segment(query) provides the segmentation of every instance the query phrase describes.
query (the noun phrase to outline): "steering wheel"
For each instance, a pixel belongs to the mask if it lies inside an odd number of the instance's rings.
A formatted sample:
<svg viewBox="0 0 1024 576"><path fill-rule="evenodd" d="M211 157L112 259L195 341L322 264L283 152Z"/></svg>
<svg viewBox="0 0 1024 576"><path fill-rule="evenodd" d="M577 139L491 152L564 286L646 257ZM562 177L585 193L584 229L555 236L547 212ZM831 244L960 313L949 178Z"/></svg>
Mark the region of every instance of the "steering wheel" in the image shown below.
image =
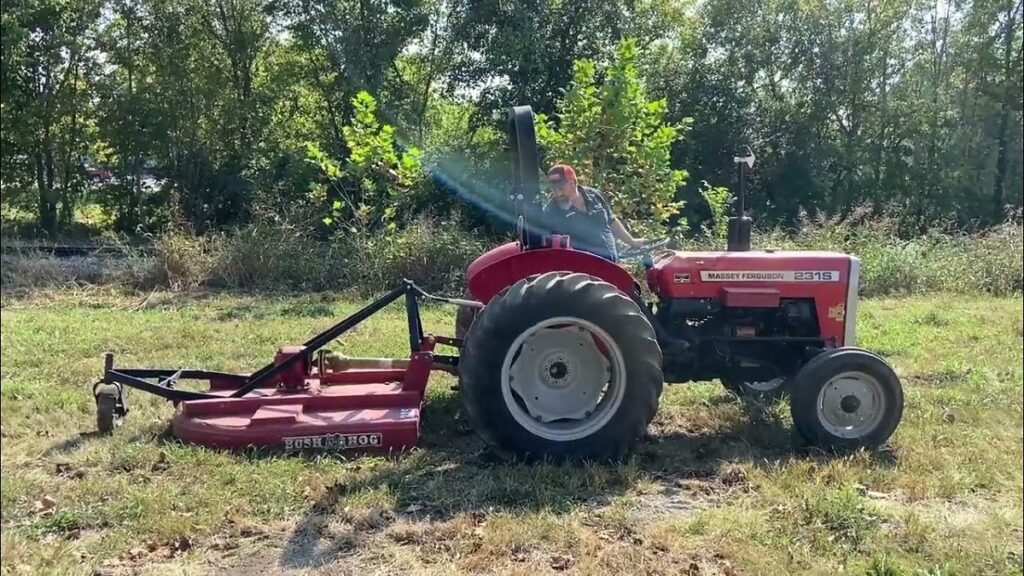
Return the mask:
<svg viewBox="0 0 1024 576"><path fill-rule="evenodd" d="M651 241L637 248L627 250L619 254L619 259L624 260L645 256L668 245L671 239L667 238L659 238Z"/></svg>

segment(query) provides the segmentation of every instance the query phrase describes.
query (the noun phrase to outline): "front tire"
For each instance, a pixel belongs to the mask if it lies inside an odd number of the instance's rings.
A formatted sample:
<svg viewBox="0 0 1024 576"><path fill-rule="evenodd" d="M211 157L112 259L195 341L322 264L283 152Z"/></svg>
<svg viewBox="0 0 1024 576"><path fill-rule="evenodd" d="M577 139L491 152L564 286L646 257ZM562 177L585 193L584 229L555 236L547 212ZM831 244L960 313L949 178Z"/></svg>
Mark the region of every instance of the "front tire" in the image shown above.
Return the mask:
<svg viewBox="0 0 1024 576"><path fill-rule="evenodd" d="M460 395L472 426L498 454L517 456L527 460L553 459L616 460L629 455L643 436L655 414L663 384L662 356L653 327L633 300L613 286L587 274L553 272L518 281L477 313L460 360Z"/></svg>
<svg viewBox="0 0 1024 576"><path fill-rule="evenodd" d="M829 451L849 451L861 448L875 449L885 443L901 422L904 403L902 387L898 377L890 365L877 355L859 348L838 348L816 356L796 374L791 387L791 413L797 432L811 444Z"/></svg>

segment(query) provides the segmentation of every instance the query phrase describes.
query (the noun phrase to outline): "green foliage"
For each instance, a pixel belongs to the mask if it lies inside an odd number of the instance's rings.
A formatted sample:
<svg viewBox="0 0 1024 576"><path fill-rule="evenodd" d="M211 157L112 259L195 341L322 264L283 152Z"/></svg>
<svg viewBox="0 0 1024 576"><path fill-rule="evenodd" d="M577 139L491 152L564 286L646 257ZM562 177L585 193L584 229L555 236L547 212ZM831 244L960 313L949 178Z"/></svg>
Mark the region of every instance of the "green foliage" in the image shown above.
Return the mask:
<svg viewBox="0 0 1024 576"><path fill-rule="evenodd" d="M96 131L92 79L98 72L97 54L92 49L91 32L99 21L102 4L99 0L50 0L37 2L10 2L3 5L0 35L3 55L0 70L0 118L3 126L0 166L4 203L35 206L39 231L50 235L71 226L76 205L85 194L85 181L81 158L87 153Z"/></svg>
<svg viewBox="0 0 1024 576"><path fill-rule="evenodd" d="M491 246L482 238L466 233L457 221L420 218L402 230L389 236L373 235L346 239L340 244L348 255L347 264L349 285L362 294L375 294L392 288L398 279L408 278L427 290L454 295L461 295L465 289L464 272L470 262Z"/></svg>
<svg viewBox="0 0 1024 576"><path fill-rule="evenodd" d="M706 227L705 233L716 240L723 240L727 237L728 221L730 213L730 206L734 198L728 188L724 187L716 187L711 185L707 182L703 180L700 191L709 207L712 215L710 227Z"/></svg>
<svg viewBox="0 0 1024 576"><path fill-rule="evenodd" d="M345 225L398 229L425 211L443 217L470 204L468 227L495 220L508 184L504 137L486 122L493 110L526 103L551 122L540 128L549 160L577 161L585 178L605 190L626 219L643 233L664 227L714 229L716 216L698 201L701 181L730 186L736 170L729 160L740 146L751 145L759 159L750 181L747 205L754 218L771 226L797 224L801 210L847 216L862 205L904 205L898 236L909 239L945 219L971 230L999 224L1024 202L1022 2L973 0L953 5L892 0L877 2L770 2L752 9L740 0L608 2L448 3L431 0L38 0L5 2L0 23L0 175L3 206L34 212L36 235L73 233L78 205L100 203L111 213L108 226L125 233L156 232L183 222L201 233L244 226L261 211L314 206ZM344 177L335 182L307 161L307 142L336 162ZM100 186L88 176L97 166L112 169L116 180Z"/></svg>
<svg viewBox="0 0 1024 576"><path fill-rule="evenodd" d="M323 220L329 225L340 216L349 227L367 231L383 228L390 232L397 230L400 215L404 216L414 199L411 195L422 177L421 152L415 146L399 152L396 147L394 128L379 121L376 115L377 105L375 100L368 92L360 91L352 101L354 113L352 122L342 128L348 149L348 154L343 167L331 159L313 143L307 145L309 161L319 166L330 185L326 187L316 187L312 190L319 200L329 203L332 214Z"/></svg>
<svg viewBox="0 0 1024 576"><path fill-rule="evenodd" d="M641 235L662 235L666 232L677 234L688 228L685 219L678 217L685 201L676 199L676 193L686 180L688 172L671 167L670 158L672 146L682 139L691 122L689 118L677 123L666 123L667 104L665 100L650 100L646 97L637 72L638 51L634 40L629 39L620 43L611 62L603 73L604 79L598 86L596 65L587 59L574 63L572 83L557 108L557 124L542 114L538 116L538 138L544 147L548 163L566 162L574 166L582 183L600 189L612 204L616 213Z"/></svg>
<svg viewBox="0 0 1024 576"><path fill-rule="evenodd" d="M797 230L789 231L762 226L753 233L754 248L765 248L805 250L830 250L855 255L862 260L861 294L869 296L937 292L1012 294L1024 291L1024 229L1019 222L1011 221L975 234L968 234L937 226L914 238L902 238L898 232L904 217L898 212L877 212L862 207L848 217L802 214ZM721 245L696 242L687 247L721 249Z"/></svg>

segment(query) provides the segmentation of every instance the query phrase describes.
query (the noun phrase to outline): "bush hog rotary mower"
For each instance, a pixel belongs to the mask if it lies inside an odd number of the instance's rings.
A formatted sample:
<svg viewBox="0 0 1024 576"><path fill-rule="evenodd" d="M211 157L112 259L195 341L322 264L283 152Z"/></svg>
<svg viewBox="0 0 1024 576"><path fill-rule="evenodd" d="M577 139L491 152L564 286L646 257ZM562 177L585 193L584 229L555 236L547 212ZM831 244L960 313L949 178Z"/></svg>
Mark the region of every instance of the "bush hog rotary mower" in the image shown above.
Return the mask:
<svg viewBox="0 0 1024 576"><path fill-rule="evenodd" d="M663 384L717 379L741 397L789 397L795 430L809 443L827 450L874 448L888 440L902 418L902 387L893 369L879 356L854 346L859 260L838 253L755 251L750 248L751 220L742 213L743 173L754 164L751 153L739 159L741 215L730 219L727 251L693 253L665 250L663 240L622 255L642 260L651 301L645 301L641 286L624 267L572 247L572 238L547 233L541 224L540 173L532 110L524 105L508 110L508 129L514 166L513 193L518 239L481 255L467 268L468 299L441 298L428 294L409 281L303 344L281 348L272 362L248 375L195 370L119 368L108 354L103 379L94 388L100 430L108 433L126 413L124 389L134 388L164 397L177 405L171 428L184 441L222 448L263 447L290 450L398 450L413 446L419 437L420 410L429 375L437 369L458 375L458 391L470 424L497 453L531 459L619 459L631 453L656 413ZM324 349L329 343L390 303L405 297L411 355L406 359L347 359ZM426 298L458 305L455 338L423 333L418 304ZM178 390L179 379L208 380L208 391ZM458 356L435 353L437 345L456 347Z"/></svg>

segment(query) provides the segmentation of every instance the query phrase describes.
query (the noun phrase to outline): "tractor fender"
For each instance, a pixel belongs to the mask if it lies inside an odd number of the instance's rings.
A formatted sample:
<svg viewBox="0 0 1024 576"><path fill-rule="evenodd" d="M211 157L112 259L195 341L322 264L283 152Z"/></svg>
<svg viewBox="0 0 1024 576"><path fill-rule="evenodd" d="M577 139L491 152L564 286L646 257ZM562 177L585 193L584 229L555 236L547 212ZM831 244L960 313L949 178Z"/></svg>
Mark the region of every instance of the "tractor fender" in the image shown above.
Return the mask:
<svg viewBox="0 0 1024 576"><path fill-rule="evenodd" d="M522 279L533 275L559 271L589 274L611 284L627 295L633 295L636 285L634 279L625 269L607 260L586 252L564 248L540 248L521 251L513 243L500 246L481 256L467 268L468 290L473 298L485 304L504 289Z"/></svg>

